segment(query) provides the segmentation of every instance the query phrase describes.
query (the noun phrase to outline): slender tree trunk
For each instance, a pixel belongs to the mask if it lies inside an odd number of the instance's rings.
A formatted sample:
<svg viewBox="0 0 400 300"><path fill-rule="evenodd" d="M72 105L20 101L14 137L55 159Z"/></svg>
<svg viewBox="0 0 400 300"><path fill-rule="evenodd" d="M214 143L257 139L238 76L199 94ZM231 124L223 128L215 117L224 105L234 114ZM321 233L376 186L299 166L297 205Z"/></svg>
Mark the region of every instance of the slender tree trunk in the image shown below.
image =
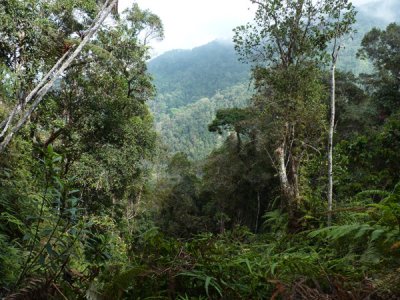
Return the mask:
<svg viewBox="0 0 400 300"><path fill-rule="evenodd" d="M285 196L290 196L291 192L290 191L290 187L287 174L285 160L285 145L283 142L275 151L278 163L278 173L280 181L282 191Z"/></svg>
<svg viewBox="0 0 400 300"><path fill-rule="evenodd" d="M2 127L2 131L0 134L0 140L2 139L5 134L6 134L11 123L16 114L20 113L23 108L31 101L38 92L45 84L54 72L55 71L59 68L68 55L72 52L72 49L70 49L61 57L53 67L42 79L23 101L19 101L19 102L13 109L5 120L1 122L0 127L1 129Z"/></svg>
<svg viewBox="0 0 400 300"><path fill-rule="evenodd" d="M334 58L331 69L331 99L330 122L329 130L328 153L328 181L329 179L328 186L328 226L331 226L332 219L333 189L333 138L334 134L335 116L335 92L336 88L335 77L336 62Z"/></svg>
<svg viewBox="0 0 400 300"><path fill-rule="evenodd" d="M92 24L84 38L78 46L69 57L64 55L56 64L52 69L52 76L45 76L46 79L52 77L45 85L43 80L38 84L23 102L23 103L27 103L36 96L36 100L34 102L21 118L0 143L0 153L3 152L13 137L27 121L32 113L41 102L43 98L52 87L57 79L58 79L74 60L97 31L101 25L113 9L115 5L117 5L118 0L107 0ZM16 113L24 109L20 102L12 111L10 115L6 120L1 123L5 125L1 134L4 136ZM61 64L61 67L57 67Z"/></svg>

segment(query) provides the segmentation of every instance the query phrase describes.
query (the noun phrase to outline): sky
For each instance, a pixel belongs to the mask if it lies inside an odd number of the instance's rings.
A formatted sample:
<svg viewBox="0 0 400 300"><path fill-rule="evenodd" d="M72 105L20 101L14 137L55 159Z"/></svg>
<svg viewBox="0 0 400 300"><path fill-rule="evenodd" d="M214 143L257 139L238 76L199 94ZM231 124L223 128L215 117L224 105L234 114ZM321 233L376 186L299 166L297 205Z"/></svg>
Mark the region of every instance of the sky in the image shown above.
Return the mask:
<svg viewBox="0 0 400 300"><path fill-rule="evenodd" d="M164 26L165 37L163 41L159 42L153 42L153 55L156 56L166 51L174 49L190 49L207 43L216 39L221 39L232 40L232 29L237 26L245 24L253 19L255 9L249 0L134 0L119 0L119 9L122 10L137 2L142 9L148 9L160 17ZM374 0L353 0L354 5L361 5Z"/></svg>

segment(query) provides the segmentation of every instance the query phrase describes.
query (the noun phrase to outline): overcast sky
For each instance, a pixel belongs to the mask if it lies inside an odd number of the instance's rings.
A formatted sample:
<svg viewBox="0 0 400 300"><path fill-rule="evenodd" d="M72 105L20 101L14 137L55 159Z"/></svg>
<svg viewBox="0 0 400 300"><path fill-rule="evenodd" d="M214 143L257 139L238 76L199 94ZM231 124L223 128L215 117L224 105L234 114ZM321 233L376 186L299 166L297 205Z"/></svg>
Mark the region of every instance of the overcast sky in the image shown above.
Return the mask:
<svg viewBox="0 0 400 300"><path fill-rule="evenodd" d="M251 21L253 17L254 7L249 0L134 0L119 0L120 11L132 5L136 1L142 9L148 9L159 16L162 20L165 32L165 39L161 42L157 42L153 44L155 55L173 49L190 49L199 46L216 39L231 39L233 28ZM372 0L353 0L353 3L358 5L374 1Z"/></svg>

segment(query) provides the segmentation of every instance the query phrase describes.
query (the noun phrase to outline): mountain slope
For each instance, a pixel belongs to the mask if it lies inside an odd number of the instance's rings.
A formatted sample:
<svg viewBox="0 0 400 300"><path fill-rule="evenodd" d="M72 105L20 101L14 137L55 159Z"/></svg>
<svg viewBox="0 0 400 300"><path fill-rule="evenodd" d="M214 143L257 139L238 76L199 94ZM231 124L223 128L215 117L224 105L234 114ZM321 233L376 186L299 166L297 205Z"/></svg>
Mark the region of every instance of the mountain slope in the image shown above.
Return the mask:
<svg viewBox="0 0 400 300"><path fill-rule="evenodd" d="M193 159L204 158L214 149L221 144L224 138L216 133L212 133L208 131L208 125L213 119L218 109L234 107L243 107L247 105L253 91L246 84L239 84L218 92L210 98L204 97L195 102L179 108L174 109L168 114L159 115L157 119L156 128L159 133L172 152L185 152Z"/></svg>
<svg viewBox="0 0 400 300"><path fill-rule="evenodd" d="M156 128L165 144L169 147L172 152L186 152L191 158L196 159L204 157L210 153L219 143L222 139L217 134L208 132L207 126L213 119L217 109L223 108L244 106L249 100L252 93L249 88L250 78L250 67L239 62L232 43L218 41L214 41L203 46L189 50L176 50L170 51L152 60L148 64L149 71L153 75L158 94L155 100L150 103L150 107L154 115Z"/></svg>
<svg viewBox="0 0 400 300"><path fill-rule="evenodd" d="M239 62L232 43L215 41L192 50L176 50L170 51L152 60L148 64L149 71L153 75L158 94L155 100L149 104L154 115L157 130L159 131L164 142L173 152L187 152L191 158L197 159L206 156L219 142L218 136L207 131L207 126L212 120L217 109L245 105L251 97L251 92L248 87L250 80L250 66ZM345 47L339 56L338 69L345 71L350 71L356 74L371 71L371 65L366 61L362 61L356 58L356 54L365 33L375 27L383 28L394 18L400 19L400 0L387 0L374 2L358 7L357 23L355 24L356 34L344 41ZM389 18L383 18L386 14Z"/></svg>
<svg viewBox="0 0 400 300"><path fill-rule="evenodd" d="M203 97L212 97L218 90L222 90L249 79L249 67L238 62L232 43L218 41L214 41L210 43L192 50L176 50L170 51L152 60L147 64L150 72L154 77L154 81L158 92L162 99L157 98L152 107L154 111L170 112L171 109L180 107L196 101ZM162 102L161 108L155 106Z"/></svg>

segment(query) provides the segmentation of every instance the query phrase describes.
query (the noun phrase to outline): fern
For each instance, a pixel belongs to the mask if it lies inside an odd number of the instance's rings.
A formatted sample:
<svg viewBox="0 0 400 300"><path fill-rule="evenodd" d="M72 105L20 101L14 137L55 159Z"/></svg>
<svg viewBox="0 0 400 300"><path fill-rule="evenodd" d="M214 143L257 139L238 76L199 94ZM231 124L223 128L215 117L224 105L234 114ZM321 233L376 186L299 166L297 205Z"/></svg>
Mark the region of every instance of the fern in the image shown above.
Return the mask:
<svg viewBox="0 0 400 300"><path fill-rule="evenodd" d="M326 238L332 240L337 240L351 234L355 236L360 237L368 230L370 230L369 225L363 224L352 224L348 225L342 225L332 226L312 231L307 235L311 238L314 238L319 237Z"/></svg>
<svg viewBox="0 0 400 300"><path fill-rule="evenodd" d="M378 196L382 199L390 195L390 192L385 191L381 190L368 190L358 193L355 197L356 199L360 199L367 200L365 199L372 200L372 198L368 198L374 196Z"/></svg>

